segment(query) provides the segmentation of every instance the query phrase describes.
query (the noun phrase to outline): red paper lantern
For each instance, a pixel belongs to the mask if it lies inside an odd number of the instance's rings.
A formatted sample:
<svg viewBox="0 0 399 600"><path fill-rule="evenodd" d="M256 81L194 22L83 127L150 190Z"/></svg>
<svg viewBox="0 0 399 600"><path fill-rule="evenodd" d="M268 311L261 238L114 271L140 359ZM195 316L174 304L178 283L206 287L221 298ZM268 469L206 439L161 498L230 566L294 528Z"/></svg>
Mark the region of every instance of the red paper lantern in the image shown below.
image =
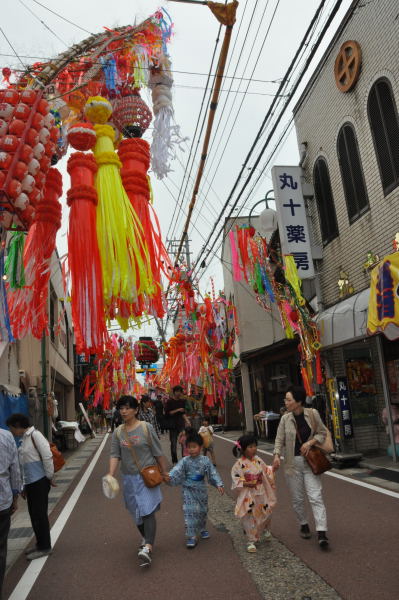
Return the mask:
<svg viewBox="0 0 399 600"><path fill-rule="evenodd" d="M38 144L39 140L39 135L37 131L33 128L31 128L28 132L25 139L27 144L33 148Z"/></svg>
<svg viewBox="0 0 399 600"><path fill-rule="evenodd" d="M6 170L10 167L12 160L12 156L7 152L1 151L0 154L0 169Z"/></svg>
<svg viewBox="0 0 399 600"><path fill-rule="evenodd" d="M47 128L43 127L40 131L39 135L39 139L41 143L45 145L49 140L50 136L50 132Z"/></svg>
<svg viewBox="0 0 399 600"><path fill-rule="evenodd" d="M0 149L11 153L15 152L18 146L18 142L19 142L18 138L14 135L10 135L8 134L1 139L0 144Z"/></svg>
<svg viewBox="0 0 399 600"><path fill-rule="evenodd" d="M27 174L28 170L26 163L22 161L18 161L16 165L13 173L16 179L20 181L22 181Z"/></svg>
<svg viewBox="0 0 399 600"><path fill-rule="evenodd" d="M33 150L31 146L27 144L24 144L21 150L20 157L20 159L24 161L25 163L29 164L33 157Z"/></svg>
<svg viewBox="0 0 399 600"><path fill-rule="evenodd" d="M31 175L34 176L37 174L41 167L41 165L37 159L36 158L32 158L28 165L28 170Z"/></svg>
<svg viewBox="0 0 399 600"><path fill-rule="evenodd" d="M33 147L33 151L34 157L38 160L42 160L40 159L44 156L45 150L44 146L43 144L39 142Z"/></svg>
<svg viewBox="0 0 399 600"><path fill-rule="evenodd" d="M35 130L39 132L44 127L44 123L45 119L41 114L36 112L34 116L33 115L32 126Z"/></svg>
<svg viewBox="0 0 399 600"><path fill-rule="evenodd" d="M137 360L141 365L147 365L151 364L155 362L159 359L159 354L158 349L154 340L150 337L140 337L138 342L135 342L134 347L134 353Z"/></svg>
<svg viewBox="0 0 399 600"><path fill-rule="evenodd" d="M96 134L93 125L90 123L83 123L78 123L72 126L68 131L67 137L69 142L73 148L82 151L86 151L94 147L96 140Z"/></svg>
<svg viewBox="0 0 399 600"><path fill-rule="evenodd" d="M50 109L47 101L43 99L41 99L38 104L37 109L38 112L45 116L47 115Z"/></svg>
<svg viewBox="0 0 399 600"><path fill-rule="evenodd" d="M15 90L11 89L7 89L2 91L2 95L1 100L2 102L6 102L14 106L18 103L19 99L19 93Z"/></svg>
<svg viewBox="0 0 399 600"><path fill-rule="evenodd" d="M60 136L60 133L58 128L57 127L53 127L50 132L50 138L52 142L56 143L58 140Z"/></svg>
<svg viewBox="0 0 399 600"><path fill-rule="evenodd" d="M8 195L12 198L15 199L21 194L22 190L21 182L20 182L16 179L12 179L8 186L7 191Z"/></svg>
<svg viewBox="0 0 399 600"><path fill-rule="evenodd" d="M30 115L31 111L31 107L23 103L21 103L16 106L14 114L15 117L24 121L27 121Z"/></svg>
<svg viewBox="0 0 399 600"><path fill-rule="evenodd" d="M30 106L35 102L36 98L36 93L34 90L26 89L28 90L24 90L21 94L21 101L26 104Z"/></svg>
<svg viewBox="0 0 399 600"><path fill-rule="evenodd" d="M20 119L13 118L9 125L9 134L16 135L17 137L21 137L25 128L25 122Z"/></svg>
<svg viewBox="0 0 399 600"><path fill-rule="evenodd" d="M25 193L21 193L16 199L14 203L15 207L23 211L26 209L29 204L29 198L27 194Z"/></svg>
<svg viewBox="0 0 399 600"><path fill-rule="evenodd" d="M125 137L141 137L151 123L152 118L152 114L146 103L140 96L137 90L133 94L127 95L112 101L113 112L112 115L112 121Z"/></svg>
<svg viewBox="0 0 399 600"><path fill-rule="evenodd" d="M35 186L35 179L32 175L28 174L23 178L22 183L22 189L23 191L28 193L28 194L32 192Z"/></svg>

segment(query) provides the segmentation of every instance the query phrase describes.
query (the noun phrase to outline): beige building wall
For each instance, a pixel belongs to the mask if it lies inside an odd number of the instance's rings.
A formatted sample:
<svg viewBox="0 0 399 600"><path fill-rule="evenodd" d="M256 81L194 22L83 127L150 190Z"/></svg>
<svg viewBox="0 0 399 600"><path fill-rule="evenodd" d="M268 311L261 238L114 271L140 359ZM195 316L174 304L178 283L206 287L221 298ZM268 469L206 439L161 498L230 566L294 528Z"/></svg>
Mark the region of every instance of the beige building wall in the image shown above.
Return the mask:
<svg viewBox="0 0 399 600"><path fill-rule="evenodd" d="M392 252L392 241L399 230L399 186L384 198L379 170L367 114L367 99L373 83L383 75L390 81L398 108L399 106L399 81L398 2L390 0L380 0L372 2L360 2L356 7L353 15L330 48L329 52L323 60L295 109L295 123L299 145L306 141L308 154L304 167L306 181L311 182L315 162L321 155L327 161L338 222L339 236L324 247L321 274L323 301L327 306L339 301L339 289L337 284L340 268L348 272L350 281L357 292L369 287L369 275L362 270L369 250L381 256ZM370 206L370 210L356 221L350 225L347 211L337 154L337 136L342 125L349 120L354 126L357 137ZM362 48L362 71L354 90L344 94L336 87L334 75L334 62L342 43L348 40L356 40ZM321 243L321 239L316 200L309 202L316 242Z"/></svg>

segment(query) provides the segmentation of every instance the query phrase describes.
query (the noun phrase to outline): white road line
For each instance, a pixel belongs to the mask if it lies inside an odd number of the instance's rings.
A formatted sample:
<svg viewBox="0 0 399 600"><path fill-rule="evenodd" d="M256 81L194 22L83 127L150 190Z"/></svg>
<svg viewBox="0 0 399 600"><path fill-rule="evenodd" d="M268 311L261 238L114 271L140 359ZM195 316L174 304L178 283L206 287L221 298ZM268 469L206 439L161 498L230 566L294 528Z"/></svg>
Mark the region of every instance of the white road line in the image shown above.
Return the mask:
<svg viewBox="0 0 399 600"><path fill-rule="evenodd" d="M107 433L97 451L79 482L51 530L52 547L54 547L56 542L68 520L93 470L100 456L106 442L108 438L109 434ZM29 594L40 573L49 557L47 556L32 561L21 578L19 582L10 596L8 600L25 600Z"/></svg>
<svg viewBox="0 0 399 600"><path fill-rule="evenodd" d="M345 481L346 483L350 483L379 493L385 495L398 499L399 499L399 493L397 492L378 487L378 486L361 481L358 481L347 476L342 475L337 473L330 472L326 472L325 475L328 476ZM236 442L235 441L216 434L213 436L233 444ZM258 451L269 456L273 456L273 453L263 450L259 449Z"/></svg>

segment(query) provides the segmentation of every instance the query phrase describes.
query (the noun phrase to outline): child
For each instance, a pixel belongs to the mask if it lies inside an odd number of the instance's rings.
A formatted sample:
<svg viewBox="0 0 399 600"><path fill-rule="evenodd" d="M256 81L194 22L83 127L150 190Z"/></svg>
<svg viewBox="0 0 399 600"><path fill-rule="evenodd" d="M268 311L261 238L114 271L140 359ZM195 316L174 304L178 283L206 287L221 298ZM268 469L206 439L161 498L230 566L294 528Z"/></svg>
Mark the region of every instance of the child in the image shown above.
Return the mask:
<svg viewBox="0 0 399 600"><path fill-rule="evenodd" d="M205 457L209 451L210 453L213 465L216 466L216 462L214 450L213 439L213 435L214 431L207 418L203 418L202 425L199 430L199 433L203 439L204 443L203 448L203 453Z"/></svg>
<svg viewBox="0 0 399 600"><path fill-rule="evenodd" d="M181 446L181 448L182 458L189 455L186 444L187 434L192 429L190 428L186 428L182 431L181 431L178 437L177 441Z"/></svg>
<svg viewBox="0 0 399 600"><path fill-rule="evenodd" d="M253 553L257 551L255 543L260 541L261 534L265 530L265 539L270 539L269 529L272 512L276 504L274 473L271 467L265 464L257 454L257 441L253 435L244 435L237 441L233 450L234 456L238 458L231 471L233 483L232 489L237 489L239 492L235 509L235 515L240 518L247 538L247 551Z"/></svg>
<svg viewBox="0 0 399 600"><path fill-rule="evenodd" d="M201 454L203 443L202 437L195 430L187 431L186 446L189 455L181 459L169 474L171 485L182 485L183 497L183 509L186 531L186 548L191 549L197 545L199 534L203 540L211 536L206 529L206 523L208 508L208 495L205 477L207 477L209 483L215 486L220 494L224 493L223 483L217 471L208 458Z"/></svg>

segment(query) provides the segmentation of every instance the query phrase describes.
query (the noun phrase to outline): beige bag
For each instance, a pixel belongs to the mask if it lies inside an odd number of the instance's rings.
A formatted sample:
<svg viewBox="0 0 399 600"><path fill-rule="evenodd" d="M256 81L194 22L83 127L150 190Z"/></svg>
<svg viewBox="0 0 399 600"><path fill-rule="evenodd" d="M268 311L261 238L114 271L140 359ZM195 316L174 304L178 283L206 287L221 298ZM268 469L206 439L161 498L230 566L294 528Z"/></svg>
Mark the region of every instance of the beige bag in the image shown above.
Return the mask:
<svg viewBox="0 0 399 600"><path fill-rule="evenodd" d="M325 440L323 444L317 443L314 445L325 453L328 454L334 451L334 447L331 434L329 430L326 426L324 426L326 430L326 436ZM317 428L315 419L313 409L311 409L311 415L312 427L315 433Z"/></svg>

